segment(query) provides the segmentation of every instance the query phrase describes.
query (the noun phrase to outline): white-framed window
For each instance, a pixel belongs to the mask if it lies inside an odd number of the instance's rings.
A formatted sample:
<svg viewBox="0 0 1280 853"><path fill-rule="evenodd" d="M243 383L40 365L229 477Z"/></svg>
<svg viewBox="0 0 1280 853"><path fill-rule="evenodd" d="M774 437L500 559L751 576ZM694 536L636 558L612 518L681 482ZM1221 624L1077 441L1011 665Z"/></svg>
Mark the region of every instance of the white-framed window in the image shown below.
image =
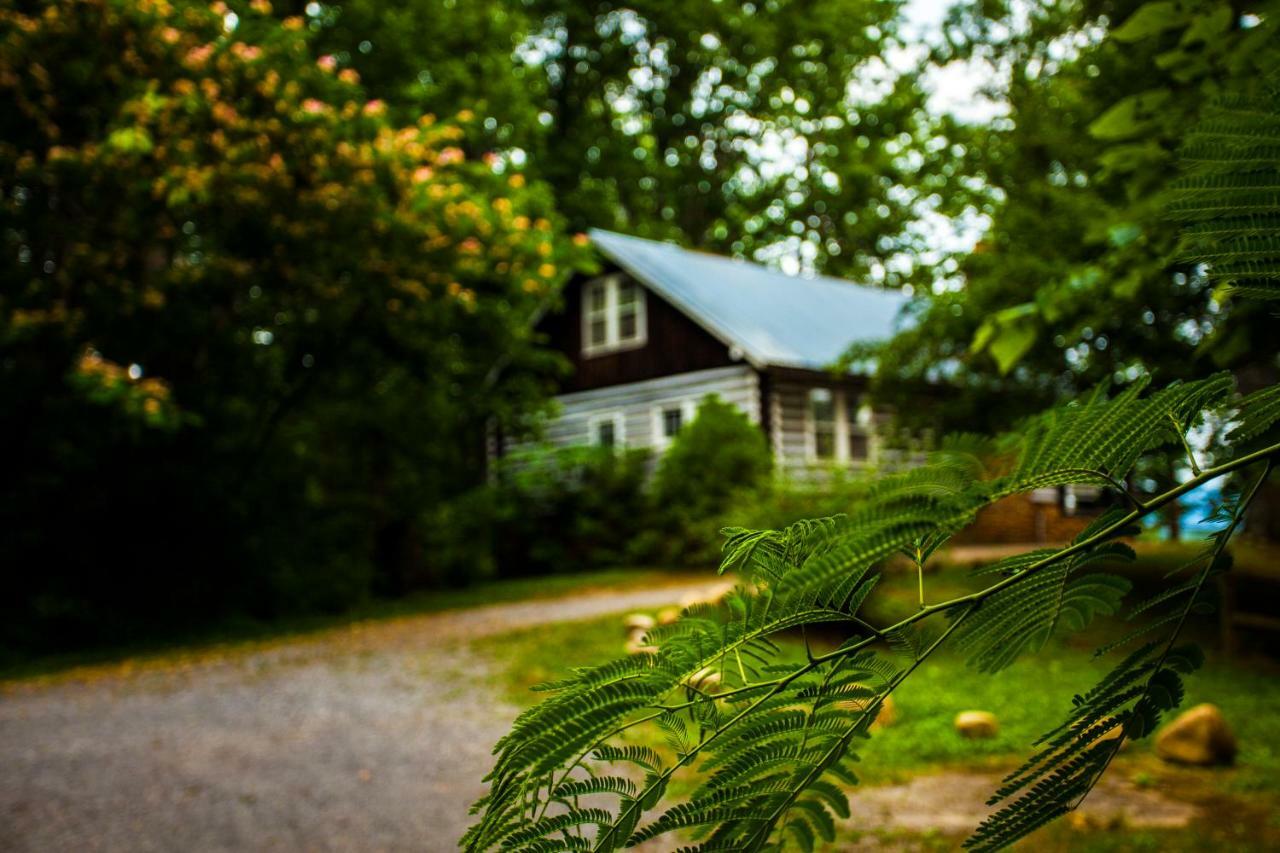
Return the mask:
<svg viewBox="0 0 1280 853"><path fill-rule="evenodd" d="M583 353L588 356L639 347L647 341L647 329L644 292L634 280L620 274L616 274L595 279L584 284L582 295L582 327Z"/></svg>
<svg viewBox="0 0 1280 853"><path fill-rule="evenodd" d="M855 401L851 404L848 428L848 455L850 463L859 464L867 463L871 460L873 451L872 445L874 426L874 414L869 406Z"/></svg>
<svg viewBox="0 0 1280 853"><path fill-rule="evenodd" d="M665 449L671 443L679 432L690 424L696 415L696 403L691 400L669 401L653 407L653 420L654 446Z"/></svg>
<svg viewBox="0 0 1280 853"><path fill-rule="evenodd" d="M588 419L588 428L589 440L592 445L611 448L621 448L626 446L625 425L624 413L615 411L592 415Z"/></svg>
<svg viewBox="0 0 1280 853"><path fill-rule="evenodd" d="M834 393L830 388L809 388L807 403L808 445L810 458L817 461L836 460L838 453L837 439L839 434L837 426L837 407Z"/></svg>
<svg viewBox="0 0 1280 853"><path fill-rule="evenodd" d="M870 436L861 428L855 426L850 429L849 440L849 458L851 462L860 463L868 461L871 455Z"/></svg>

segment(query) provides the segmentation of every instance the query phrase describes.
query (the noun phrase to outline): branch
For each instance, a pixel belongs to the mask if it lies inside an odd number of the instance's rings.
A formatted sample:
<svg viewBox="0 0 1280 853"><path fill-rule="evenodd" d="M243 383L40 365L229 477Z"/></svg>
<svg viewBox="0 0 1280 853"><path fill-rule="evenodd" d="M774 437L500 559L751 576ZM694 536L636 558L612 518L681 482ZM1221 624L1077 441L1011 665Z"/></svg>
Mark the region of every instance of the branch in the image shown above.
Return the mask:
<svg viewBox="0 0 1280 853"><path fill-rule="evenodd" d="M992 595L1052 564L1087 550L1113 537L1120 531L1211 481L1236 471L1258 461L1280 455L1280 443L1276 443L1209 469L1143 504L1143 509L1135 509L1093 535L1043 558L1020 572L977 592L925 607L882 631L883 635L891 634L938 612L949 610L965 604L980 603ZM878 639L874 637L815 658L819 663L863 648Z"/></svg>
<svg viewBox="0 0 1280 853"><path fill-rule="evenodd" d="M1194 475L1199 475L1201 471L1195 458L1193 451L1186 438L1184 428L1177 418L1172 412L1167 412L1168 416L1172 422L1174 427L1174 432L1177 434L1185 452L1192 471Z"/></svg>
<svg viewBox="0 0 1280 853"><path fill-rule="evenodd" d="M1162 669L1187 620L1210 573L1222 554L1261 486L1269 476L1274 464L1274 460L1268 459L1260 475L1238 502L1229 524L1216 535L1217 540L1204 566L1198 574L1195 584L1163 649L1160 657L1143 687L1143 691L1134 704L1135 708L1148 698L1152 682ZM1127 738L1126 728L1122 727L1120 733L1102 765L1085 790L1071 807L1072 811L1080 805L1103 775Z"/></svg>
<svg viewBox="0 0 1280 853"><path fill-rule="evenodd" d="M643 790L630 799L613 823L601 831L593 849L601 850L616 842L615 833L626 824L645 800L669 780L678 769L691 763L702 751L762 704L777 695L798 678L831 661L851 655L895 632L936 614L964 607L964 611L910 667L896 676L882 696L886 696L947 638L959 623L991 596L1053 564L1089 550L1116 536L1136 522L1206 484L1262 460L1267 460L1269 472L1272 458L1280 454L1280 442L1200 472L1190 479L1145 502L1141 502L1121 488L1134 507L1115 521L1088 537L1039 560L1017 574L1003 579L982 590L943 602L925 606L886 629L872 629L874 634L825 654L813 655L810 649L808 661L785 676L744 686L718 694L703 694L685 703L651 705L656 712L639 717L621 725L597 740L563 771L562 781L595 749L621 732L674 711L709 702L713 703L751 692L765 691L722 724L669 767L655 776ZM754 636L771 633L765 629L737 639L734 648ZM1103 478L1119 488L1119 484L1101 472L1089 470L1089 474ZM827 762L826 758L814 769L820 774ZM1239 520L1240 509L1229 528L1233 531ZM1251 499L1258 488L1256 483L1245 502ZM714 657L722 657L728 649L719 649ZM842 741L853 736L856 725ZM778 820L777 816L770 818L770 827ZM798 790L790 799L800 795Z"/></svg>
<svg viewBox="0 0 1280 853"><path fill-rule="evenodd" d="M798 786L793 786L784 799L757 828L750 839L746 850L758 851L766 841L773 827L804 791L826 771L832 762L839 757L873 711L878 713L881 703L943 643L978 606L974 604L969 606L960 616L953 620L937 639L916 658L911 665L897 674L890 682L874 703L870 703L857 720L813 766Z"/></svg>
<svg viewBox="0 0 1280 853"><path fill-rule="evenodd" d="M593 848L594 852L609 849L605 842L655 790L664 785L679 768L687 764L707 746L764 702L783 690L790 683L818 666L816 662L803 666L779 680L773 688L729 719L658 776L640 792L634 796L607 831L603 832Z"/></svg>

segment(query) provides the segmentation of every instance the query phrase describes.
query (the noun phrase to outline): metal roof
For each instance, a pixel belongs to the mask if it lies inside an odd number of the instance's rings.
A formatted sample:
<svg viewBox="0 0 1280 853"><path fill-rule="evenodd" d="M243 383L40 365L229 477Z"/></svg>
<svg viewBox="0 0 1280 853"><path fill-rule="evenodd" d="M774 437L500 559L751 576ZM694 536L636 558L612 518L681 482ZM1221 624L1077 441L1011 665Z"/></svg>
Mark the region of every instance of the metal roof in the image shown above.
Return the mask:
<svg viewBox="0 0 1280 853"><path fill-rule="evenodd" d="M595 246L607 257L730 346L737 346L756 367L777 366L822 370L832 365L852 342L884 340L898 330L898 315L908 299L898 292L864 286L836 278L793 276L752 263L680 248L674 245L593 229L588 233Z"/></svg>

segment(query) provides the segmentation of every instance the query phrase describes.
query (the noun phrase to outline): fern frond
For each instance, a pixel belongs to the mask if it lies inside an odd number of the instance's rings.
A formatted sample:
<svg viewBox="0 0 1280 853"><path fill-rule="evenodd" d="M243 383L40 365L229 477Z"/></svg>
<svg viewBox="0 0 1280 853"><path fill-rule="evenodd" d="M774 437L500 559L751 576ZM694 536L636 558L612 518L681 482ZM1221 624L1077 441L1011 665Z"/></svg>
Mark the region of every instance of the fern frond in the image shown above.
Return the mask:
<svg viewBox="0 0 1280 853"><path fill-rule="evenodd" d="M1173 422L1185 429L1191 426L1190 418L1227 399L1235 384L1229 374L1221 373L1201 381L1172 385L1143 398L1144 382L1135 382L1110 400L1105 397L1103 389L1076 403L1055 409L1028 424L1011 442L1020 454L1014 469L991 485L993 494L1001 497L1035 488L1086 482L1110 486L1127 476L1140 455L1179 439L1172 429Z"/></svg>
<svg viewBox="0 0 1280 853"><path fill-rule="evenodd" d="M1180 601L1180 607L1124 639L1172 624L1163 645L1150 643L1133 652L1087 694L1076 697L1067 720L1038 741L1048 745L1006 778L990 802L994 805L1016 795L1016 799L987 818L965 845L979 850L997 849L1012 843L1072 809L1090 792L1126 738L1142 738L1156 730L1164 714L1180 706L1184 695L1182 676L1201 666L1204 657L1197 648L1174 646L1208 576L1225 565L1223 558L1226 546L1253 496L1272 470L1269 461L1246 495L1228 494L1217 516L1227 523L1210 537L1212 545L1190 587L1149 601L1147 610L1171 601Z"/></svg>
<svg viewBox="0 0 1280 853"><path fill-rule="evenodd" d="M674 833L691 833L704 850L775 850L788 843L806 849L835 837L836 822L849 814L845 788L856 784L857 741L864 738L890 692L944 642L954 641L978 668L994 672L1060 631L1079 630L1100 614L1115 613L1129 583L1104 569L1133 559L1133 551L1115 539L1133 532L1137 522L1200 485L1280 454L1280 444L1243 452L1161 495L1110 510L1093 521L1070 545L1007 558L975 572L985 589L921 609L883 629L867 623L860 612L887 559L907 550L915 561L972 521L979 510L1006 495L1042 485L1096 482L1118 492L1141 454L1177 443L1212 410L1246 436L1259 437L1276 423L1274 391L1234 401L1230 377L1218 376L1149 393L1138 383L1109 398L1105 389L1037 419L1000 444L1002 473L993 477L961 448L950 448L923 467L882 477L848 513L772 531L727 530L724 564L745 580L718 603L688 607L677 622L648 632L655 652L581 670L544 686L545 701L521 714L498 745L488 793L474 808L481 818L462 840L468 850L612 850ZM1091 788L1117 747L1113 735L1142 737L1182 698L1182 676L1199 664L1195 653L1172 644L1188 613L1200 605L1206 577L1227 567L1223 549L1249 498L1230 492L1212 517L1223 525L1190 581L1177 583L1135 608L1148 622L1126 640L1168 635L1133 652L1091 691L1077 698L1064 723L1044 735L1030 759L1006 779L995 798L1003 804L971 841L985 847L1010 842L1070 808ZM793 661L780 653L779 634L819 624L836 625L849 639L819 655L806 642L804 659ZM683 804L661 803L676 773L696 775L698 783ZM666 737L669 752L628 743L631 729L643 725Z"/></svg>
<svg viewBox="0 0 1280 853"><path fill-rule="evenodd" d="M562 783L553 790L551 798L561 800L570 800L577 797L598 794L613 794L626 797L635 795L635 783L623 777L611 776L597 776Z"/></svg>
<svg viewBox="0 0 1280 853"><path fill-rule="evenodd" d="M1280 383L1251 393L1242 399L1235 414L1236 425L1227 436L1227 441L1232 444L1241 444L1261 436L1280 420Z"/></svg>
<svg viewBox="0 0 1280 853"><path fill-rule="evenodd" d="M1116 613L1120 601L1132 586L1126 578L1101 573L1073 576L1084 566L1098 559L1118 559L1131 555L1124 546L1106 548L1099 553L1088 552L1045 566L1021 583L1011 584L984 600L956 637L957 646L969 654L969 663L984 672L996 672L1012 663L1023 652L1040 650L1060 625L1071 631L1081 630L1098 614ZM1036 561L1029 563L1022 558L1006 562L1015 565L1014 575L1027 571Z"/></svg>
<svg viewBox="0 0 1280 853"><path fill-rule="evenodd" d="M1272 88L1260 97L1246 98L1238 96L1217 101L1188 136L1181 155L1193 172L1172 184L1167 211L1169 218L1187 223L1180 248L1181 260L1207 265L1206 275L1212 280L1225 281L1235 295L1264 299L1280 298L1280 194L1280 121L1275 117L1280 110L1280 90Z"/></svg>

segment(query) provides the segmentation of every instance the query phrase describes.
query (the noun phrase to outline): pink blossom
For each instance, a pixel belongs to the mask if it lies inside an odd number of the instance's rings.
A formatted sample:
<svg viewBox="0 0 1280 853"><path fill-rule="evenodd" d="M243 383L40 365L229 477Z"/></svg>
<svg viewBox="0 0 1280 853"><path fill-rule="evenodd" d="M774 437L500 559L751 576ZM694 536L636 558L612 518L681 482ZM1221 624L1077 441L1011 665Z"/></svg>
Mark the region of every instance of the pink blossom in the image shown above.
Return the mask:
<svg viewBox="0 0 1280 853"><path fill-rule="evenodd" d="M317 114L325 111L327 105L321 100L314 98L308 98L303 102L302 107L304 111L310 114Z"/></svg>
<svg viewBox="0 0 1280 853"><path fill-rule="evenodd" d="M317 65L322 69L326 71L333 71L337 65L337 61L335 56L328 54L320 57L317 61Z"/></svg>
<svg viewBox="0 0 1280 853"><path fill-rule="evenodd" d="M365 115L370 116L382 115L386 110L385 102L380 99L374 99L367 102L364 106L363 111Z"/></svg>
<svg viewBox="0 0 1280 853"><path fill-rule="evenodd" d="M191 49L187 54L186 59L189 64L198 65L204 64L212 54L214 49L212 45L207 44Z"/></svg>

